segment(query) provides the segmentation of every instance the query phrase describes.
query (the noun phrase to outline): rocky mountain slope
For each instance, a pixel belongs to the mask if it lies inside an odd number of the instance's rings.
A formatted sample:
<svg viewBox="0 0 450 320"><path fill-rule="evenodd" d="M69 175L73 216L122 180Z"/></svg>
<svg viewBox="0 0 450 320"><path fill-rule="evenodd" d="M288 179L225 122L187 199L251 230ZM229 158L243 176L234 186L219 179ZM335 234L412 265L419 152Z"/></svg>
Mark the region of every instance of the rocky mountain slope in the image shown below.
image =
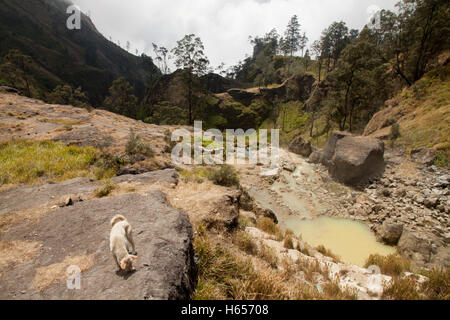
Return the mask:
<svg viewBox="0 0 450 320"><path fill-rule="evenodd" d="M410 88L406 88L394 98L386 102L386 107L375 115L365 128L364 135L380 138L386 140L392 140L392 126L398 126L398 134L393 142L396 146L405 148L410 151L422 148L429 148L439 166L448 166L450 154L450 99L449 95L450 89L450 66L449 61L450 53L441 54L439 65L418 81Z"/></svg>
<svg viewBox="0 0 450 320"><path fill-rule="evenodd" d="M69 16L65 11L71 2L63 0L0 0L0 56L5 55L10 49L18 49L23 53L32 57L40 69L34 71L34 75L47 91L53 90L56 85L63 83L77 87L81 86L83 91L87 92L91 103L96 106L102 103L113 80L121 76L125 77L133 86L138 96L143 98L147 84L160 73L150 58L134 56L108 40L97 30L90 18L82 13L81 30L67 30L66 21Z"/></svg>

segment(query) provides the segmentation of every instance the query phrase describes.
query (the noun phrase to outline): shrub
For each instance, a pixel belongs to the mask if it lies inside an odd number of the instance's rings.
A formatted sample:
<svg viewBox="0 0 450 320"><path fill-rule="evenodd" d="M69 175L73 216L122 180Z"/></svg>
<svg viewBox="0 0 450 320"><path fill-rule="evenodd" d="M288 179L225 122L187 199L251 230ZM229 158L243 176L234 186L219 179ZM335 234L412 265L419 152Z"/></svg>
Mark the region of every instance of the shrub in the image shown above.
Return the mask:
<svg viewBox="0 0 450 320"><path fill-rule="evenodd" d="M401 136L400 131L400 125L398 123L394 123L391 128L390 137L391 140L395 140L399 138Z"/></svg>
<svg viewBox="0 0 450 320"><path fill-rule="evenodd" d="M141 155L149 157L153 157L154 156L154 152L153 150L147 142L143 141L141 137L135 133L133 129L130 129L130 132L128 140L126 146L126 153L131 156L136 155Z"/></svg>
<svg viewBox="0 0 450 320"><path fill-rule="evenodd" d="M420 300L420 295L417 289L416 283L413 279L409 278L404 278L394 277L391 282L385 285L383 295L383 297L387 299L400 300Z"/></svg>
<svg viewBox="0 0 450 320"><path fill-rule="evenodd" d="M164 141L166 144L165 149L164 147L164 152L167 153L171 153L173 148L175 147L177 143L176 141L172 141L172 134L170 130L166 130L164 136Z"/></svg>
<svg viewBox="0 0 450 320"><path fill-rule="evenodd" d="M95 164L96 168L94 172L95 176L97 180L109 179L117 175L117 172L120 167L126 163L123 159L108 153L103 153L100 157Z"/></svg>
<svg viewBox="0 0 450 320"><path fill-rule="evenodd" d="M213 170L211 174L210 178L215 184L228 187L235 186L239 186L239 180L238 176L236 172L231 166L227 165L223 165L218 169Z"/></svg>
<svg viewBox="0 0 450 320"><path fill-rule="evenodd" d="M394 276L402 275L401 274L406 271L410 271L411 265L409 261L401 257L397 254L393 254L386 256L384 256L377 254L370 255L365 264L366 268L370 266L375 265L380 268L382 273L387 275Z"/></svg>
<svg viewBox="0 0 450 320"><path fill-rule="evenodd" d="M109 180L107 181L106 181L103 187L99 188L95 191L95 196L98 198L102 198L107 196L111 194L112 191L116 188L115 184Z"/></svg>

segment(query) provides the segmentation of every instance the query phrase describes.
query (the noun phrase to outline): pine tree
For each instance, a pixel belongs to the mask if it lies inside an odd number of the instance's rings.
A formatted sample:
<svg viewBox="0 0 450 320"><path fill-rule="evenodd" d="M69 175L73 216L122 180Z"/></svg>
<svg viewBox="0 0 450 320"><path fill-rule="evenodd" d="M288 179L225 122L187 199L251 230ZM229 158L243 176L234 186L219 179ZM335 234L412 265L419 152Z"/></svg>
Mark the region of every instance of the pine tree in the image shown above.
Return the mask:
<svg viewBox="0 0 450 320"><path fill-rule="evenodd" d="M300 29L301 26L298 20L298 19L297 15L294 15L290 20L289 24L288 24L284 39L286 48L290 55L292 57L294 53L298 51L300 47L300 42L301 38Z"/></svg>
<svg viewBox="0 0 450 320"><path fill-rule="evenodd" d="M186 88L186 97L188 102L189 114L189 124L193 124L194 104L194 76L201 76L205 74L209 71L209 61L204 52L204 46L200 38L195 36L195 34L189 34L177 42L177 46L172 51L176 59L175 62L176 66L184 70L183 77Z"/></svg>

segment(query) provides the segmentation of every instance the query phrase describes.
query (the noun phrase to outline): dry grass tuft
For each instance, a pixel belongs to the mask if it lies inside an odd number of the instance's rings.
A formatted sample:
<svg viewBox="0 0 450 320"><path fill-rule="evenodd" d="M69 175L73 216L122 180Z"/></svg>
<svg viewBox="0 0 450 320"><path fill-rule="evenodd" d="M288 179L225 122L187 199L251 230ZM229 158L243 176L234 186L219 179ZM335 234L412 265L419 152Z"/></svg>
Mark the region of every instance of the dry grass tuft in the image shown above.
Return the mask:
<svg viewBox="0 0 450 320"><path fill-rule="evenodd" d="M319 253L320 253L325 256L327 256L333 259L334 262L340 262L340 257L334 254L331 250L326 248L322 245L319 246L315 248Z"/></svg>
<svg viewBox="0 0 450 320"><path fill-rule="evenodd" d="M283 242L284 248L289 249L294 249L294 244L293 239L291 235L287 235L284 240L284 244Z"/></svg>
<svg viewBox="0 0 450 320"><path fill-rule="evenodd" d="M239 231L235 234L234 239L234 241L236 245L237 245L239 249L247 253L247 254L254 255L258 252L258 247L256 243L252 237L244 231Z"/></svg>
<svg viewBox="0 0 450 320"><path fill-rule="evenodd" d="M263 260L267 262L271 268L277 268L278 262L278 257L274 249L267 246L263 244L261 244L258 254L259 257Z"/></svg>
<svg viewBox="0 0 450 320"><path fill-rule="evenodd" d="M257 220L257 228L269 234L275 235L278 239L282 240L284 238L281 230L275 223L272 219L265 217L263 217Z"/></svg>
<svg viewBox="0 0 450 320"><path fill-rule="evenodd" d="M67 278L68 275L66 273L68 267L74 265L78 266L82 272L90 269L95 263L94 255L82 255L84 256L66 257L63 262L54 264L44 267L37 269L33 282L32 287L40 291L41 291L50 286L55 282L59 282Z"/></svg>
<svg viewBox="0 0 450 320"><path fill-rule="evenodd" d="M376 265L381 269L381 273L386 275L395 276L400 276L403 272L411 270L411 265L409 261L401 257L397 254L392 254L387 256L383 256L378 254L370 255L365 264L365 267L368 268L369 266Z"/></svg>
<svg viewBox="0 0 450 320"><path fill-rule="evenodd" d="M37 242L25 241L12 241L8 242L4 241L0 241L0 270L6 269L8 267L13 267L17 265L25 262L33 258L39 253L41 245Z"/></svg>

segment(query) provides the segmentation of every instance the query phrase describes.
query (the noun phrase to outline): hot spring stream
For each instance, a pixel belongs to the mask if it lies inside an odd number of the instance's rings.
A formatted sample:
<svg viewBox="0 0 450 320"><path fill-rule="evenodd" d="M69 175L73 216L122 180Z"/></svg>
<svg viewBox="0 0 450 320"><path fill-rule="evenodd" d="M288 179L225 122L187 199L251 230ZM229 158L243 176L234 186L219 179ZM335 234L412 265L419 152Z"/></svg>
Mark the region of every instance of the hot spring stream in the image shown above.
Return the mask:
<svg viewBox="0 0 450 320"><path fill-rule="evenodd" d="M327 208L317 202L317 194L311 191L309 196L299 196L298 191L306 192L302 182L314 183L316 179L313 169L308 163L301 163L294 173L282 173L284 179L280 179L271 186L270 190L263 188L253 188L248 191L262 207L270 209L277 215L280 227L285 230L290 228L296 235L301 236L303 240L313 247L321 245L330 250L344 262L360 266L364 265L368 257L372 254L388 255L396 252L395 248L378 242L375 235L365 223L346 219L333 218L323 215ZM279 205L280 200L288 209Z"/></svg>
<svg viewBox="0 0 450 320"><path fill-rule="evenodd" d="M285 228L292 230L297 235L301 235L304 241L314 247L323 245L341 258L343 262L354 264L362 267L370 254L374 254L387 255L395 252L395 248L377 242L374 235L365 223L350 220L333 218L323 216L312 220L302 220L298 218L292 218L287 220L283 223Z"/></svg>

